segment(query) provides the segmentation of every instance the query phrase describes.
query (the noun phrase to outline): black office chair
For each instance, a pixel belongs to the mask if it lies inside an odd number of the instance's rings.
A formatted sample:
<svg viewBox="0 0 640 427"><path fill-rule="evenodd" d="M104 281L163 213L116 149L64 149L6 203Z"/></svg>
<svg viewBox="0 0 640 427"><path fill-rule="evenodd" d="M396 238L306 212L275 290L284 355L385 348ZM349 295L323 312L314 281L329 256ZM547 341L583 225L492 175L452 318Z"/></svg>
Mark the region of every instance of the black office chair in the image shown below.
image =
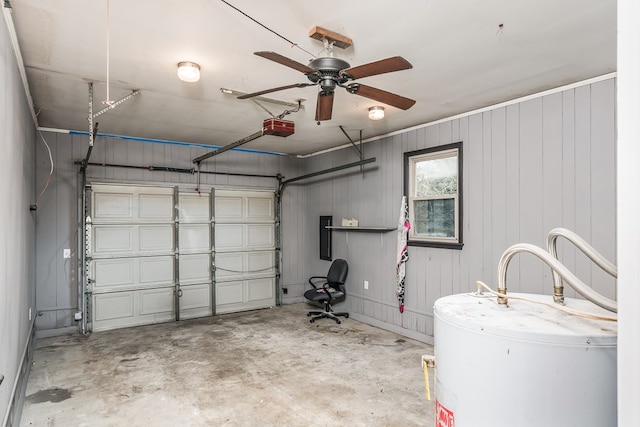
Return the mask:
<svg viewBox="0 0 640 427"><path fill-rule="evenodd" d="M323 318L330 318L334 320L339 324L341 323L337 316L349 317L349 313L345 312L334 312L331 304L337 300L344 298L346 293L345 282L348 272L348 265L346 261L342 259L335 259L332 263L326 277L322 276L314 276L309 279L309 283L314 288L305 292L304 296L307 300L318 303L324 304L324 311L311 311L306 314L311 317L310 322L313 323L316 319Z"/></svg>

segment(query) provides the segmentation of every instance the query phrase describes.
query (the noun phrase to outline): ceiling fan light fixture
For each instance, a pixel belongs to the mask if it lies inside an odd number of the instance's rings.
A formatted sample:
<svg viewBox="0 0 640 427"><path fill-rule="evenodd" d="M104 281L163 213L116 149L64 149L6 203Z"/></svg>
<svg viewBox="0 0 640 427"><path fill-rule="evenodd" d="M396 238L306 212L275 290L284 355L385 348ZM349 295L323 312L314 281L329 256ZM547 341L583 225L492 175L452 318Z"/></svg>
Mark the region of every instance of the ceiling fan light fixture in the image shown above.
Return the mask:
<svg viewBox="0 0 640 427"><path fill-rule="evenodd" d="M196 63L188 61L183 61L178 63L178 78L183 81L188 82L197 82L200 78L200 66Z"/></svg>
<svg viewBox="0 0 640 427"><path fill-rule="evenodd" d="M379 106L374 106L369 108L368 116L370 120L379 120L383 119L385 115L384 108L385 107Z"/></svg>

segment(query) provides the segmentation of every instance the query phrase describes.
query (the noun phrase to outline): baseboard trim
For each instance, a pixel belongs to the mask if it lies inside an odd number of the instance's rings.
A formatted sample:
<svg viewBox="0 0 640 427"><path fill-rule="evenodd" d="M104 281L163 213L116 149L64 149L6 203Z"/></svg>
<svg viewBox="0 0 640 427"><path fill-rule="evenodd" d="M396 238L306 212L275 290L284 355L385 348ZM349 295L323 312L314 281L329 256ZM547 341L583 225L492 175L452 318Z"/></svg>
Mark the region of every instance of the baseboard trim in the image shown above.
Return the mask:
<svg viewBox="0 0 640 427"><path fill-rule="evenodd" d="M430 345L433 345L434 341L433 337L431 336L386 323L361 314L355 313L350 313L350 318L388 331L419 341L423 342Z"/></svg>
<svg viewBox="0 0 640 427"><path fill-rule="evenodd" d="M44 338L53 337L67 335L75 335L79 334L79 330L78 326L69 326L71 327L58 328L54 329L40 330L37 331L37 339Z"/></svg>
<svg viewBox="0 0 640 427"><path fill-rule="evenodd" d="M36 334L35 321L32 321L28 338L25 344L21 360L13 386L9 402L9 406L5 415L2 426L5 427L19 426L25 396L27 381L32 363L36 340Z"/></svg>

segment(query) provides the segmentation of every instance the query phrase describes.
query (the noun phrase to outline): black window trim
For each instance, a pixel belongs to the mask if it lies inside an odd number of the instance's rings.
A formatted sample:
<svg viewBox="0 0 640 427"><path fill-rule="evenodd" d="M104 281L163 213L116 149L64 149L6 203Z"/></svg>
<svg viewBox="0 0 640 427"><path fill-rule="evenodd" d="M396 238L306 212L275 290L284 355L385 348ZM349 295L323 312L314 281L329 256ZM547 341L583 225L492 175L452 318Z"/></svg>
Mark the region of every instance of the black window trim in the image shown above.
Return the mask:
<svg viewBox="0 0 640 427"><path fill-rule="evenodd" d="M404 173L403 192L409 202L409 185L410 173L409 162L412 157L425 154L454 149L458 149L458 239L457 243L420 241L414 240L409 236L407 243L410 246L428 247L461 250L463 246L463 157L463 141L459 142L422 149L404 153Z"/></svg>

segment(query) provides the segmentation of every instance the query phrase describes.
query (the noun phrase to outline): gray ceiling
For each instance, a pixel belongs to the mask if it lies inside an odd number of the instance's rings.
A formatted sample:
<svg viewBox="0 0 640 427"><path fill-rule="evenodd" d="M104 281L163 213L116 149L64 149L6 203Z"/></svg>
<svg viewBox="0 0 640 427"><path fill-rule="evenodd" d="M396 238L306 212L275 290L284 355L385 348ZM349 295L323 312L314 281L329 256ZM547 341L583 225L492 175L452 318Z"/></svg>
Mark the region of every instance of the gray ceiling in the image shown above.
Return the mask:
<svg viewBox="0 0 640 427"><path fill-rule="evenodd" d="M110 0L107 15L107 0L11 0L15 26L40 127L87 131L88 82L95 82L95 111L105 108L101 101L107 100L107 73L109 69L109 99L116 100L140 88L141 94L96 119L102 133L224 146L260 130L263 120L293 107L277 103L240 100L219 90L224 87L244 93L308 81L302 73L252 54L257 51L274 51L304 64L322 51L322 43L307 36L311 28L319 26L352 38L353 47L335 50L335 55L356 66L399 54L413 64L413 69L364 78L356 81L417 100L416 105L405 111L386 105L386 119L376 122L367 119L367 108L382 104L337 88L332 120L317 125L314 119L317 86L272 92L265 97L292 104L303 97L303 110L285 117L295 122L295 134L286 138L266 136L248 143L245 148L304 155L348 143L340 125L356 140L361 129L365 139L610 72L616 70L616 0L460 0L388 1L378 0L338 2L227 0L234 6L273 31L266 29L221 0ZM187 84L176 79L177 62L188 60L201 64L201 81ZM298 45L293 46L274 32Z"/></svg>

